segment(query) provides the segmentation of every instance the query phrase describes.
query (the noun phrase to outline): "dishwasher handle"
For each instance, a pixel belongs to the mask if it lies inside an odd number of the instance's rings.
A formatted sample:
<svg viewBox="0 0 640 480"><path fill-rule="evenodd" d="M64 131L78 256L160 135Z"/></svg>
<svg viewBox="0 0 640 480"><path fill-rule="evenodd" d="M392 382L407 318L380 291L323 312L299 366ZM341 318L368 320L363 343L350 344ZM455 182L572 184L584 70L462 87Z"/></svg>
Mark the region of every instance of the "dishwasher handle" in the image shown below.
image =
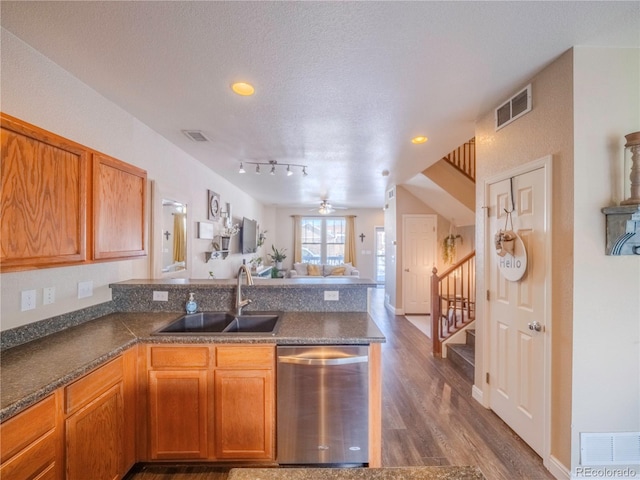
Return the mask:
<svg viewBox="0 0 640 480"><path fill-rule="evenodd" d="M368 355L364 355L362 356L352 356L333 358L312 358L300 356L278 356L278 362L281 363L311 366L335 366L352 364L363 363L368 363Z"/></svg>

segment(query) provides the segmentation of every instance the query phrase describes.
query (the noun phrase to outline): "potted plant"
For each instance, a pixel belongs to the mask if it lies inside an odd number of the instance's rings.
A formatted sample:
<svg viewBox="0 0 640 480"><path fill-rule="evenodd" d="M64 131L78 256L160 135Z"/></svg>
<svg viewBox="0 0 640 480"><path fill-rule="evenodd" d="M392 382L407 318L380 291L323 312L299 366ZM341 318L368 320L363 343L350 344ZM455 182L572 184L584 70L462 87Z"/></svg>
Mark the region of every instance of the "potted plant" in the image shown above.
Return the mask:
<svg viewBox="0 0 640 480"><path fill-rule="evenodd" d="M445 237L443 241L443 259L445 264L449 265L454 263L456 255L456 240L460 239L462 243L462 235L456 234L451 233Z"/></svg>
<svg viewBox="0 0 640 480"><path fill-rule="evenodd" d="M260 256L255 255L250 261L251 267L251 269L255 271L262 265L263 260L264 259Z"/></svg>
<svg viewBox="0 0 640 480"><path fill-rule="evenodd" d="M286 259L285 249L284 248L280 250L276 249L274 245L272 245L272 252L268 255L275 264L276 268L276 269L281 270L283 265L282 266L282 262Z"/></svg>

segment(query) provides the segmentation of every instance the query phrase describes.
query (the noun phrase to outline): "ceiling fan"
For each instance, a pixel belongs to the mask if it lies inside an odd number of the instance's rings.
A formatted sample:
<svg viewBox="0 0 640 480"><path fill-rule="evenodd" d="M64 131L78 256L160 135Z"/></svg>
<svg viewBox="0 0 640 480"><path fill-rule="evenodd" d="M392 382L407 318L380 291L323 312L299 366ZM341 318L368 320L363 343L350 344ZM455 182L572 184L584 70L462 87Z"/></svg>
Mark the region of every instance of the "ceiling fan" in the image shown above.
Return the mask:
<svg viewBox="0 0 640 480"><path fill-rule="evenodd" d="M347 207L342 207L332 206L328 199L325 199L321 200L320 205L318 209L318 213L322 215L327 215L338 209L347 209ZM315 207L314 209L311 210L315 210Z"/></svg>

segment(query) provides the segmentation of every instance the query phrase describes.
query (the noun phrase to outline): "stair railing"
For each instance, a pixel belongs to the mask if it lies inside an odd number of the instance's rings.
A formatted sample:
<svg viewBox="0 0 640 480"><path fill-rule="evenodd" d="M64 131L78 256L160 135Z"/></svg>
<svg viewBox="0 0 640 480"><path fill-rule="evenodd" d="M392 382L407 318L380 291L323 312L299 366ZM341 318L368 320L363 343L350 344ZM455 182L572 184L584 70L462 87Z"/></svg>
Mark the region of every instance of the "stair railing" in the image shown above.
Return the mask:
<svg viewBox="0 0 640 480"><path fill-rule="evenodd" d="M441 159L448 162L475 183L476 171L475 137L457 148Z"/></svg>
<svg viewBox="0 0 640 480"><path fill-rule="evenodd" d="M442 274L438 274L437 268L433 267L431 281L431 311L433 355L437 357L442 357L442 342L462 327L475 319L476 292L475 285L475 250L446 270Z"/></svg>

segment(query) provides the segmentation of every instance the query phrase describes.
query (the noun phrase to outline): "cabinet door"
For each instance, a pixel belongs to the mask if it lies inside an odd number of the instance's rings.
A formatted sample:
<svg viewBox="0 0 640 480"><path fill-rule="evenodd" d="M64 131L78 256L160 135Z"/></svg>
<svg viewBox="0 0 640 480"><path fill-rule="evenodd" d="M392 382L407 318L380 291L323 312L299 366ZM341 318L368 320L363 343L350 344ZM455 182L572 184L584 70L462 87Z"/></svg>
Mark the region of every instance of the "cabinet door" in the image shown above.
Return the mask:
<svg viewBox="0 0 640 480"><path fill-rule="evenodd" d="M124 440L123 420L123 383L119 382L97 398L66 419L66 442L67 480L85 480L90 471L90 477L94 480L112 480L120 478L122 470L122 452Z"/></svg>
<svg viewBox="0 0 640 480"><path fill-rule="evenodd" d="M146 171L107 156L94 153L93 158L93 235L93 259L109 259L133 257L146 255L145 220L146 208Z"/></svg>
<svg viewBox="0 0 640 480"><path fill-rule="evenodd" d="M37 479L58 480L62 478L63 473L61 423L62 419L60 403L61 393L57 392L0 425L0 447L1 455L0 478L16 480Z"/></svg>
<svg viewBox="0 0 640 480"><path fill-rule="evenodd" d="M1 120L1 158L0 239L0 267L3 272L38 267L80 263L86 260L86 206L87 202L88 154L84 147L3 114Z"/></svg>
<svg viewBox="0 0 640 480"><path fill-rule="evenodd" d="M174 459L207 458L207 425L208 419L207 396L207 370L187 370L181 371L161 370L149 372L149 407L150 419L149 423L151 454L151 459Z"/></svg>
<svg viewBox="0 0 640 480"><path fill-rule="evenodd" d="M274 431L274 387L272 370L224 370L220 369L215 371L215 393L214 397L215 413L215 453L217 459L273 459Z"/></svg>

